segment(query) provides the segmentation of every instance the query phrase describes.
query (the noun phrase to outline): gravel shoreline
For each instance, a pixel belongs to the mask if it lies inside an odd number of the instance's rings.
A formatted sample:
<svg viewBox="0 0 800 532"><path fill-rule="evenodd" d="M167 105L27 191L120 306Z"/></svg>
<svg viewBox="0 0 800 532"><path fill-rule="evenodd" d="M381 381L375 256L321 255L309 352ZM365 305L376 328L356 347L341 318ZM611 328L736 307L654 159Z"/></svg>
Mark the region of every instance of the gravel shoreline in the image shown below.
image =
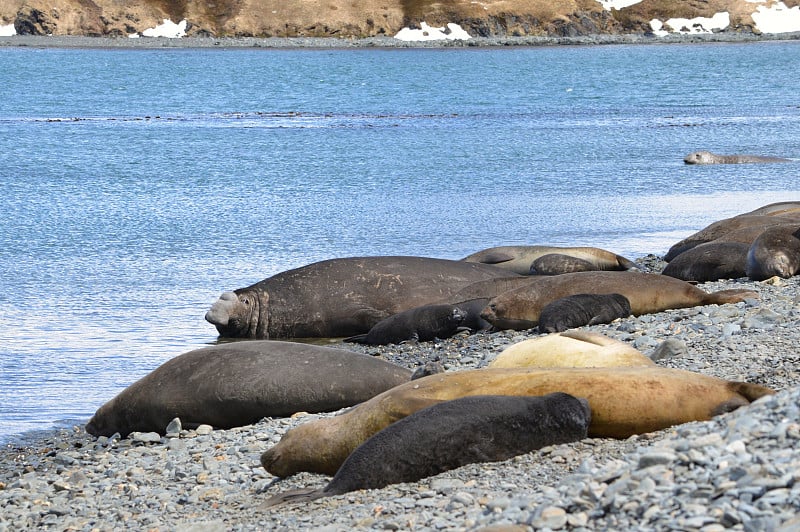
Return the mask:
<svg viewBox="0 0 800 532"><path fill-rule="evenodd" d="M126 440L93 439L80 426L56 431L21 444L6 445L0 452L0 531L27 529L111 530L121 527L154 530L348 530L357 529L471 530L504 525L509 530L626 530L797 530L800 519L800 388L797 384L800 365L800 276L773 284L752 282L744 279L706 283L701 288L711 291L733 287L755 289L762 298L733 305L712 305L629 318L587 328L630 343L665 366L686 369L727 379L753 381L779 390L778 394L708 422L691 423L623 440L591 438L572 444L553 446L500 463L471 465L417 482L321 499L309 504L259 508L266 498L289 489L325 486L329 477L306 472L278 482L259 466L259 454L276 442L287 429L310 420L335 414L299 415L289 419L268 419L240 429L183 431L179 437L161 438L146 434ZM485 366L504 346L537 335L533 331L507 331L490 334L461 335L445 341L396 346L372 347L342 343L341 347L372 354L410 367L438 359L448 371ZM643 268L661 269L663 263L651 255L638 261Z"/></svg>

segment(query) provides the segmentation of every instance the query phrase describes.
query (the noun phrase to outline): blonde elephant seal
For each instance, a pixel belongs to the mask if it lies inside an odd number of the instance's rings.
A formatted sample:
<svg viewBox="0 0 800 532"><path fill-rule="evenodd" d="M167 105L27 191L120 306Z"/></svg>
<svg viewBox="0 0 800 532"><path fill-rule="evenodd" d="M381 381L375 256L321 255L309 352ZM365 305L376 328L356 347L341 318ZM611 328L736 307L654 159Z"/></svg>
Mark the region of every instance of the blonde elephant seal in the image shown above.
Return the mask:
<svg viewBox="0 0 800 532"><path fill-rule="evenodd" d="M581 270L588 268L595 270L625 270L637 267L634 263L626 258L606 250L594 247L566 247L535 245L519 245L515 246L501 246L484 249L461 259L466 262L489 264L523 275L530 275L533 262L546 255L554 255L559 256L560 260L579 259L582 265Z"/></svg>
<svg viewBox="0 0 800 532"><path fill-rule="evenodd" d="M621 438L662 429L686 422L707 420L716 415L734 410L774 391L760 385L729 381L688 371L651 366L616 368L566 368L482 369L432 375L393 388L353 408L342 415L313 421L289 430L277 444L262 454L261 463L268 472L281 478L303 471L334 475L343 462L358 446L380 430L417 411L440 402L475 395L508 395L541 396L556 392L562 392L588 400L592 417L588 432L589 437L608 437Z"/></svg>
<svg viewBox="0 0 800 532"><path fill-rule="evenodd" d="M628 344L594 332L569 330L559 333L550 334L516 343L503 350L488 366L489 368L558 367L618 367L651 366L656 365L650 358Z"/></svg>

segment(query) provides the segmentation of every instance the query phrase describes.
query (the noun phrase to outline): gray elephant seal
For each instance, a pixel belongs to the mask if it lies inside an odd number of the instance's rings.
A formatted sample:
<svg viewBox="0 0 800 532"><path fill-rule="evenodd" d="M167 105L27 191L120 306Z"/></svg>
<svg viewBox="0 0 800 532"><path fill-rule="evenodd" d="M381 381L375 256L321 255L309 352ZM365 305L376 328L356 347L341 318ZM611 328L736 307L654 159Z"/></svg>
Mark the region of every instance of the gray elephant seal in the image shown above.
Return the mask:
<svg viewBox="0 0 800 532"><path fill-rule="evenodd" d="M301 502L363 489L378 489L395 483L412 482L469 464L504 460L547 446L577 441L586 437L591 418L591 412L586 399L578 399L565 393L558 392L538 397L491 395L478 395L446 401L420 410L390 425L372 436L354 450L343 463L326 487L316 490L296 490L277 495L264 502L262 507L269 507L288 502Z"/></svg>
<svg viewBox="0 0 800 532"><path fill-rule="evenodd" d="M558 299L544 306L539 317L538 327L541 332L555 333L582 326L609 323L618 318L624 318L631 315L631 306L629 300L621 294L614 293L612 294L577 294Z"/></svg>
<svg viewBox="0 0 800 532"><path fill-rule="evenodd" d="M733 164L756 163L764 163L791 162L791 159L777 157L735 154L736 155L721 155L706 151L698 151L688 154L684 159L685 164L697 164L701 165L708 164Z"/></svg>
<svg viewBox="0 0 800 532"><path fill-rule="evenodd" d="M701 244L685 251L669 262L661 274L686 281L701 282L714 281L722 279L734 279L746 276L745 269L747 257L750 247L748 243L720 241L719 240Z"/></svg>
<svg viewBox="0 0 800 532"><path fill-rule="evenodd" d="M124 437L135 431L164 433L167 426L174 417L180 418L184 427L194 427L205 423L222 429L252 424L265 417L289 416L299 411L314 412L331 411L357 404L412 378L410 370L373 357L344 350L306 344L272 341L247 341L222 344L187 352L166 362L147 375L132 384L99 408L86 426L86 431L93 436L110 436L118 432Z"/></svg>
<svg viewBox="0 0 800 532"><path fill-rule="evenodd" d="M783 225L767 229L753 242L748 251L746 258L745 274L752 280L759 281L775 276L783 278L789 278L800 272L800 225Z"/></svg>
<svg viewBox="0 0 800 532"><path fill-rule="evenodd" d="M380 320L409 309L429 304L462 301L470 298L453 299L454 294L473 283L513 275L508 271L489 265L422 257L389 257L383 256L330 259L280 273L248 287L223 293L206 314L205 319L214 325L221 337L275 339L284 338L347 337L368 332Z"/></svg>
<svg viewBox="0 0 800 532"><path fill-rule="evenodd" d="M344 339L345 342L358 343L372 345L398 344L407 341L428 341L448 338L463 330L467 330L462 324L466 317L466 313L457 306L445 304L436 304L418 307L401 312L378 322L365 334L354 336Z"/></svg>
<svg viewBox="0 0 800 532"><path fill-rule="evenodd" d="M635 268L635 264L624 257L602 249L593 247L534 246L501 246L485 249L470 255L462 259L463 261L490 264L500 267L521 275L529 275L533 262L544 255L551 254L557 254L564 255L585 261L591 264L593 270L601 270L614 271Z"/></svg>
<svg viewBox="0 0 800 532"><path fill-rule="evenodd" d="M580 271L594 271L598 269L592 262L576 257L554 253L550 253L542 256L533 261L529 271L530 275L558 275L566 273L572 273Z"/></svg>

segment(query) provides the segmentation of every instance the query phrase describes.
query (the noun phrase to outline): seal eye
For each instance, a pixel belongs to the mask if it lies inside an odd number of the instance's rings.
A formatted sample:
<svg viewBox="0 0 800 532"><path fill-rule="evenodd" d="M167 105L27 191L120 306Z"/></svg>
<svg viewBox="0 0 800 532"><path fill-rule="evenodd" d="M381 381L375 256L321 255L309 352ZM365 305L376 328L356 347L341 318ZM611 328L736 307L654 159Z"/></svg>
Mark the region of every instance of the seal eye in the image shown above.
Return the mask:
<svg viewBox="0 0 800 532"><path fill-rule="evenodd" d="M249 298L245 296L246 297L241 297L240 300L243 305L249 306L250 302L249 303Z"/></svg>

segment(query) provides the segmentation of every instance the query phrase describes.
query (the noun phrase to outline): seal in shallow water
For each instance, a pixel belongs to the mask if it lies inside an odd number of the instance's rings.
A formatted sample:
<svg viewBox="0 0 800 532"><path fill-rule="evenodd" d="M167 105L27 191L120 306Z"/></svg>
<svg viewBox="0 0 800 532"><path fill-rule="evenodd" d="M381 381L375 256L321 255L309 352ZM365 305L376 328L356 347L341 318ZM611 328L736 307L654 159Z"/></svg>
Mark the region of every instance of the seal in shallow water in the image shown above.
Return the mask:
<svg viewBox="0 0 800 532"><path fill-rule="evenodd" d="M288 502L306 501L363 489L378 489L391 484L417 481L467 464L505 460L547 446L577 441L586 437L591 414L587 401L561 392L538 397L512 396L472 396L442 402L420 410L388 426L369 438L349 455L326 487L316 490L296 490L276 495L263 503L262 508Z"/></svg>
<svg viewBox="0 0 800 532"><path fill-rule="evenodd" d="M398 344L407 341L428 341L448 338L467 328L462 326L467 314L457 306L445 304L434 304L410 309L391 316L375 324L366 334L358 335L344 339L345 342L358 343L372 345Z"/></svg>
<svg viewBox="0 0 800 532"><path fill-rule="evenodd" d="M733 155L721 155L706 151L697 151L689 154L683 159L686 164L733 164L756 163L764 163L791 162L791 159L777 157L735 154Z"/></svg>
<svg viewBox="0 0 800 532"><path fill-rule="evenodd" d="M588 399L592 414L588 436L624 438L688 422L707 420L716 415L734 410L774 391L760 385L728 381L688 371L651 366L650 367L481 369L441 373L397 386L337 416L308 422L286 432L280 442L262 454L260 463L273 475L285 477L301 471L315 472L333 475L351 452L379 430L421 409L446 400L475 395L507 395L540 396L555 392L562 392Z"/></svg>

